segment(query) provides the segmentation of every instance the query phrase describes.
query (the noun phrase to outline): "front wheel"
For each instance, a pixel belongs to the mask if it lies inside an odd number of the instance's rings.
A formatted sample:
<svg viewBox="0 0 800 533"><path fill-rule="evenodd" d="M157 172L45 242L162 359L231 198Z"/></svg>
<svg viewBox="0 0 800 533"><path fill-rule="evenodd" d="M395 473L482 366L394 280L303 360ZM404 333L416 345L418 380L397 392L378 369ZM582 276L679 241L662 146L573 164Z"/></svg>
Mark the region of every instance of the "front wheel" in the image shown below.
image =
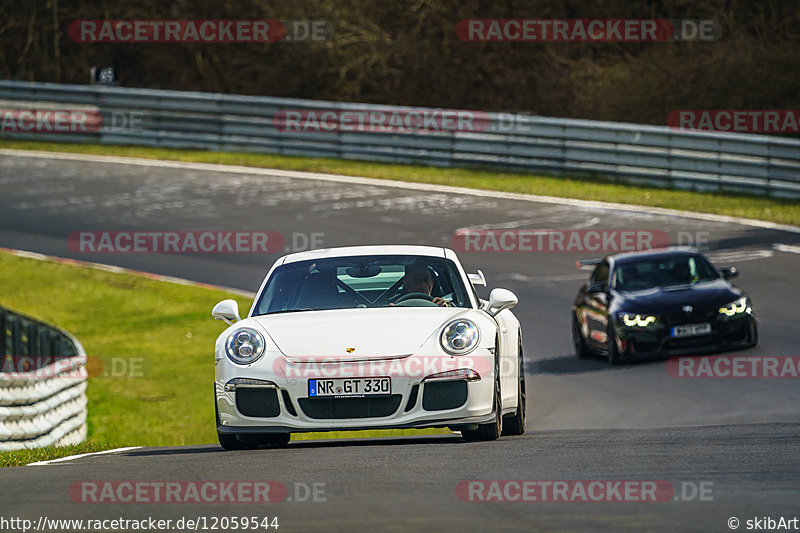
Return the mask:
<svg viewBox="0 0 800 533"><path fill-rule="evenodd" d="M480 424L476 430L470 430L462 431L462 436L468 441L486 441L495 440L499 438L503 431L502 401L500 391L500 382L499 369L496 367L495 378L494 405L495 415L494 421L486 424Z"/></svg>
<svg viewBox="0 0 800 533"><path fill-rule="evenodd" d="M757 324L755 320L753 320L752 324L752 328L750 333L750 337L751 343L748 347L755 347L758 343L758 331Z"/></svg>
<svg viewBox="0 0 800 533"><path fill-rule="evenodd" d="M288 444L290 440L290 433L284 433L248 434L223 434L218 432L218 437L221 447L227 450L245 450L254 449L261 445L271 447L282 446Z"/></svg>
<svg viewBox="0 0 800 533"><path fill-rule="evenodd" d="M613 325L610 325L607 330L607 354L608 362L612 365L619 365L621 362L621 356L619 352L617 347L616 336Z"/></svg>
<svg viewBox="0 0 800 533"><path fill-rule="evenodd" d="M261 434L260 443L269 446L281 446L285 445L289 443L291 438L289 433L271 433L262 435Z"/></svg>
<svg viewBox="0 0 800 533"><path fill-rule="evenodd" d="M243 450L254 449L258 446L258 442L254 441L243 441L239 440L236 434L224 434L218 432L218 439L222 448L226 450Z"/></svg>
<svg viewBox="0 0 800 533"><path fill-rule="evenodd" d="M257 443L239 441L236 434L221 433L217 430L218 440L221 447L226 450L237 450L254 449L257 445ZM215 418L217 426L219 426L219 413L216 398L216 386L215 389L214 395L215 403Z"/></svg>
<svg viewBox="0 0 800 533"><path fill-rule="evenodd" d="M519 375L517 400L518 404L515 414L504 420L502 435L520 435L524 434L526 427L526 398L525 381L523 357L521 343L519 349Z"/></svg>
<svg viewBox="0 0 800 533"><path fill-rule="evenodd" d="M572 330L574 350L579 359L587 359L591 354L587 346L581 330L580 325L575 315L573 313L572 320Z"/></svg>
<svg viewBox="0 0 800 533"><path fill-rule="evenodd" d="M217 430L218 440L221 447L226 450L241 450L256 449L259 445L276 446L286 445L290 440L290 433L245 434L236 434L222 433ZM219 412L216 400L216 389L215 392L215 417L217 426L219 426Z"/></svg>

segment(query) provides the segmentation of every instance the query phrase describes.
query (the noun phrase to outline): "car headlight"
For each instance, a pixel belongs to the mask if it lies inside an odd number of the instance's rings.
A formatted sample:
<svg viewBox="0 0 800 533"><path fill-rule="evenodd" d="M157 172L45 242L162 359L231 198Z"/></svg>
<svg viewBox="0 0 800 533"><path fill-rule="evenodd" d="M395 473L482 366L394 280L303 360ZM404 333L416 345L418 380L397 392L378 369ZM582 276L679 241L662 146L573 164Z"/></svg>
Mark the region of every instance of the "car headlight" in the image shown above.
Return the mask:
<svg viewBox="0 0 800 533"><path fill-rule="evenodd" d="M470 320L462 319L457 319L446 325L441 334L440 341L443 350L452 355L463 355L468 353L475 349L479 343L480 335L478 327Z"/></svg>
<svg viewBox="0 0 800 533"><path fill-rule="evenodd" d="M628 313L619 313L619 317L627 327L647 327L656 322L656 317L651 315L644 315Z"/></svg>
<svg viewBox="0 0 800 533"><path fill-rule="evenodd" d="M263 355L265 348L265 341L263 336L259 332L252 328L245 327L243 328L238 328L229 335L225 344L225 350L228 357L234 362L240 364L250 364L257 360Z"/></svg>
<svg viewBox="0 0 800 533"><path fill-rule="evenodd" d="M743 297L738 299L730 304L724 307L719 308L719 313L730 317L731 316L738 315L746 312L748 315L751 311L750 303L747 297Z"/></svg>

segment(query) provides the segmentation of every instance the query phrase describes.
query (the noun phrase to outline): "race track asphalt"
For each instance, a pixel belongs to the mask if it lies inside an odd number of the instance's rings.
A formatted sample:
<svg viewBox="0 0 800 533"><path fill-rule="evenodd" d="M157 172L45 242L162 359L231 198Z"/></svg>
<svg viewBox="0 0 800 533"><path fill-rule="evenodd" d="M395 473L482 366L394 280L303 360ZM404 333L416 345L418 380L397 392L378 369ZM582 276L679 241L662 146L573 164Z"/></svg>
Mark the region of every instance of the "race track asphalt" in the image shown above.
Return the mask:
<svg viewBox="0 0 800 533"><path fill-rule="evenodd" d="M277 515L283 531L730 531L727 520L736 515L745 530L747 518L798 515L800 390L796 379L678 379L667 374L665 360L610 367L602 359L578 360L571 350L569 304L588 273L576 269L574 261L598 254L566 252L484 252L458 253L467 270L482 269L491 288L501 286L515 291L521 302L514 311L523 325L528 395L528 433L487 443L463 443L457 436L326 442L293 442L285 448L223 453L216 444L162 449L142 449L42 466L0 470L0 482L4 488L0 516L82 518ZM450 247L457 228L666 231L673 243L693 238L719 266L736 265L741 274L734 282L751 294L759 320L760 345L732 355L795 356L797 351L800 290L794 280L800 261L800 233L725 221L524 199L374 181L298 178L278 171L226 172L220 167L143 164L4 152L0 157L0 245L255 291L268 267L284 252L272 254L98 254L73 252L67 245L67 236L77 231L274 230L284 235L289 250L313 235L325 246L372 244L424 244ZM72 501L69 486L83 480L255 480L279 480L291 494L315 483L324 483L324 501L285 501L268 504L92 504ZM457 489L464 480L661 480L675 490L667 502L476 502L460 500ZM710 498L688 497L699 486L711 487ZM222 326L209 319L210 329Z"/></svg>

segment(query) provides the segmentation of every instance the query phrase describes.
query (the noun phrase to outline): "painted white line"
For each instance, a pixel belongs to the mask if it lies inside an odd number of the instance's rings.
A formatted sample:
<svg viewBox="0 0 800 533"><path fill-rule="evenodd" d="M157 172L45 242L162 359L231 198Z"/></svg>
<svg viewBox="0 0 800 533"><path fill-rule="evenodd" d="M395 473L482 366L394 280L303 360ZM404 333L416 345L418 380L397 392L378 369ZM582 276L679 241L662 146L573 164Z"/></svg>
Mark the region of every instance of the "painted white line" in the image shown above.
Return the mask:
<svg viewBox="0 0 800 533"><path fill-rule="evenodd" d="M582 274L554 276L530 276L519 273L511 273L498 276L497 279L504 280L524 282L537 283L553 282L582 280L586 279L586 275Z"/></svg>
<svg viewBox="0 0 800 533"><path fill-rule="evenodd" d="M772 250L762 249L757 249L753 250L724 250L713 252L707 252L706 254L714 263L718 264L722 263L741 262L768 258L773 256L774 254Z"/></svg>
<svg viewBox="0 0 800 533"><path fill-rule="evenodd" d="M136 165L153 167L208 171L212 172L257 175L369 185L378 187L433 191L436 192L527 201L602 210L612 210L636 213L643 213L735 224L800 234L800 227L752 219L637 205L574 199L475 189L460 187L408 182L329 174L228 165L200 163L190 163L162 160L54 152L4 149L0 149L0 154L10 156L106 163Z"/></svg>
<svg viewBox="0 0 800 533"><path fill-rule="evenodd" d="M538 219L530 218L518 220L496 223L480 224L457 228L456 232L463 231L491 230L500 229L509 229L522 228L535 224Z"/></svg>
<svg viewBox="0 0 800 533"><path fill-rule="evenodd" d="M141 448L141 446L136 446L132 447L125 447L102 451L82 454L78 454L60 458L49 460L36 462L28 464L27 466L41 466L64 462L73 460L84 457L108 454L122 452Z"/></svg>
<svg viewBox="0 0 800 533"><path fill-rule="evenodd" d="M533 224L540 224L539 219L529 218L525 219L496 223L474 225L458 228L455 232L465 231L488 230L509 230L519 228L532 229L536 231L549 231L544 227L532 227ZM591 217L589 219L577 222L566 229L582 229L591 227L601 222L601 217Z"/></svg>
<svg viewBox="0 0 800 533"><path fill-rule="evenodd" d="M92 263L92 268L99 270L117 274L125 273L125 269L122 267L97 263Z"/></svg>
<svg viewBox="0 0 800 533"><path fill-rule="evenodd" d="M7 252L20 257L71 265L75 265L107 272L118 274L128 274L143 277L157 281L161 281L176 284L211 289L221 290L249 298L254 298L256 293L234 288L209 284L171 276L154 274L150 273L116 266L46 255L39 253L22 250L0 247L0 251Z"/></svg>
<svg viewBox="0 0 800 533"><path fill-rule="evenodd" d="M5 251L7 250L14 253L17 256L36 260L45 261L49 259L46 255L39 253L30 251L10 249L0 248Z"/></svg>
<svg viewBox="0 0 800 533"><path fill-rule="evenodd" d="M592 218L576 223L568 229L583 229L590 228L602 222L600 217L592 217Z"/></svg>
<svg viewBox="0 0 800 533"><path fill-rule="evenodd" d="M780 243L775 243L773 246L774 249L781 252L800 254L800 246L788 245Z"/></svg>

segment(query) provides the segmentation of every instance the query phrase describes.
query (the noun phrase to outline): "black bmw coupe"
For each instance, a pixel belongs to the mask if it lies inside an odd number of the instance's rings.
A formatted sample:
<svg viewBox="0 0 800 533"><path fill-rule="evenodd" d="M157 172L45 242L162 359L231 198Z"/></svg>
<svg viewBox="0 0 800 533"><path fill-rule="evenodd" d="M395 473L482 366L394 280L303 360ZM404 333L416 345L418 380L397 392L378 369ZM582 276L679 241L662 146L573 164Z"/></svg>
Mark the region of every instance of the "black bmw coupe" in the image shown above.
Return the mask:
<svg viewBox="0 0 800 533"><path fill-rule="evenodd" d="M594 266L589 280L579 290L572 307L572 334L576 354L582 358L595 354L606 356L612 365L635 357L689 355L756 346L758 337L756 321L749 296L728 281L738 274L735 268L718 268L698 251L682 248L668 248L663 250L617 254L598 260L580 261L583 267Z"/></svg>

